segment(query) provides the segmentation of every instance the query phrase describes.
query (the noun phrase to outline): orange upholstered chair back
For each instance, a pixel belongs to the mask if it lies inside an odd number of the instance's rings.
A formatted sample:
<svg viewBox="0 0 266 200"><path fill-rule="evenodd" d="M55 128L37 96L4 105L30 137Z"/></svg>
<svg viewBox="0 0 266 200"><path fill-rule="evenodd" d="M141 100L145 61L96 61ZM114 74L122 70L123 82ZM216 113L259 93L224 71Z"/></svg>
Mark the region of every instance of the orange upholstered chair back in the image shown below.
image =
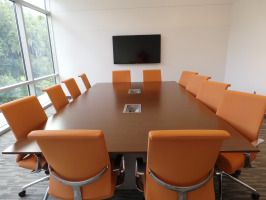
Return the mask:
<svg viewBox="0 0 266 200"><path fill-rule="evenodd" d="M149 168L157 177L166 183L176 186L183 187L194 185L199 183L206 179L211 171L214 167L219 151L224 139L229 138L229 134L225 131L219 130L168 130L162 131L152 131L149 133L147 165L147 169ZM164 199L171 200L178 200L178 193L165 188L154 181L147 171L146 176L145 199L150 200L160 200ZM187 193L187 200L214 200L215 198L214 188L212 178L207 184L200 188Z"/></svg>
<svg viewBox="0 0 266 200"><path fill-rule="evenodd" d="M216 113L219 116L229 123L251 142L258 140L258 133L265 114L266 104L266 97L258 95L241 92L228 90L224 92L223 98L220 104Z"/></svg>
<svg viewBox="0 0 266 200"><path fill-rule="evenodd" d="M32 130L36 130L37 129L47 121L47 117L39 101L36 96L28 96L30 97L26 97L1 105L0 104L0 109L4 115L7 121L17 140L19 140L24 137L26 137Z"/></svg>
<svg viewBox="0 0 266 200"><path fill-rule="evenodd" d="M85 73L83 73L78 76L78 78L79 76L82 80L86 88L87 91L90 87L91 88L90 82L89 81Z"/></svg>
<svg viewBox="0 0 266 200"><path fill-rule="evenodd" d="M160 93L162 83L161 85L161 82L144 82L143 85L143 92L146 93L158 93L156 94Z"/></svg>
<svg viewBox="0 0 266 200"><path fill-rule="evenodd" d="M55 85L50 87L42 90L48 94L48 95L54 107L57 112L68 104L69 102L61 86L62 85Z"/></svg>
<svg viewBox="0 0 266 200"><path fill-rule="evenodd" d="M112 71L112 81L113 83L126 82L131 82L131 79L130 70L123 70L119 71Z"/></svg>
<svg viewBox="0 0 266 200"><path fill-rule="evenodd" d="M97 199L104 194L111 193L111 170L110 161L107 149L103 132L99 130L52 130L48 131L43 130L41 131L34 131L29 134L28 138L36 140L42 151L42 152L50 166L58 177L70 181L79 181L86 180L97 175L108 165L109 167L102 177L96 181L81 188L82 195L84 199ZM60 183L50 176L49 194L56 198L65 199L73 199L73 189L70 187Z"/></svg>
<svg viewBox="0 0 266 200"><path fill-rule="evenodd" d="M203 81L206 80L210 79L212 77L207 76L195 75L191 75L186 86L186 90L190 92L195 96L197 95L199 88L200 88Z"/></svg>
<svg viewBox="0 0 266 200"><path fill-rule="evenodd" d="M184 87L186 87L188 81L191 75L196 75L199 73L195 72L187 71L183 71L179 80L179 84L183 86Z"/></svg>
<svg viewBox="0 0 266 200"><path fill-rule="evenodd" d="M80 89L79 89L77 84L74 78L69 78L69 79L62 81L63 84L64 82L66 86L73 100L74 100L79 96L81 95Z"/></svg>
<svg viewBox="0 0 266 200"><path fill-rule="evenodd" d="M211 109L215 112L216 112L219 105L223 97L224 93L224 91L231 85L229 84L218 82L208 81L204 80L206 81L203 81L198 91L196 98L203 102L205 104Z"/></svg>
<svg viewBox="0 0 266 200"><path fill-rule="evenodd" d="M161 82L161 70L143 70L143 82Z"/></svg>

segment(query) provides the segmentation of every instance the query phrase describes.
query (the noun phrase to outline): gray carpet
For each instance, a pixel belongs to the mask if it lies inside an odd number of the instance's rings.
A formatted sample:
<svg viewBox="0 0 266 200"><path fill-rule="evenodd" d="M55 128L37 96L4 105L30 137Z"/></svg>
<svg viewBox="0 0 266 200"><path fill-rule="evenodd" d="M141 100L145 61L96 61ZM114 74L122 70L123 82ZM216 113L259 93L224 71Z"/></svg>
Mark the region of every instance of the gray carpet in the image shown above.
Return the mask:
<svg viewBox="0 0 266 200"><path fill-rule="evenodd" d="M15 161L17 155L6 155L0 154L0 200L14 200L21 199L18 195L21 187L22 186L30 182L45 176L45 173L31 174L28 170L24 169L18 167ZM258 155L257 159L252 163L254 168L250 169L243 169L239 179L245 182L251 186L257 189L261 196L260 200L266 200L266 141L259 146L261 151ZM251 200L251 192L235 183L232 182L227 179L224 179L223 190L224 200ZM45 182L27 189L27 195L23 199L26 200L31 200L42 199L48 186L48 182ZM136 190L116 190L114 197L110 200L141 200L144 196ZM5 149L10 145L15 142L15 138L11 131L9 131L0 136L0 150L1 152ZM260 138L266 139L266 120L264 120L260 132ZM50 116L55 112L52 106L46 110L47 115ZM217 200L219 200L217 183L217 179L215 177L214 181ZM50 200L56 198L49 197Z"/></svg>

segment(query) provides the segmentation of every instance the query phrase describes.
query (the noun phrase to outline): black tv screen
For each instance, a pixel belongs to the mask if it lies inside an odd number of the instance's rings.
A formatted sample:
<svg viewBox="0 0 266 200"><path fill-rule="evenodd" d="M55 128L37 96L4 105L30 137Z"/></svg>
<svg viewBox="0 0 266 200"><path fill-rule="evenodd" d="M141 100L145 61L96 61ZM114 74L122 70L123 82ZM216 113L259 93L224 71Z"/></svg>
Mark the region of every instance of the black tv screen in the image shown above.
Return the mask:
<svg viewBox="0 0 266 200"><path fill-rule="evenodd" d="M158 35L133 35L117 36L113 36L113 52L114 64L127 64L148 63L160 63L161 41L161 35L157 34Z"/></svg>

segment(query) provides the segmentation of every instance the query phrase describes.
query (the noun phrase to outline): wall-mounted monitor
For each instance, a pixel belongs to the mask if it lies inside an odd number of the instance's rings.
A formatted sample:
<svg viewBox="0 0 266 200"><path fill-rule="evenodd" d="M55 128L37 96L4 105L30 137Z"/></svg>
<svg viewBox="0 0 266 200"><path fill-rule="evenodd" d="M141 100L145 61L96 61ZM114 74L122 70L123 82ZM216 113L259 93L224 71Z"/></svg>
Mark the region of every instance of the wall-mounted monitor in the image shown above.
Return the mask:
<svg viewBox="0 0 266 200"><path fill-rule="evenodd" d="M160 33L155 35L131 35L117 36L113 36L113 52L114 64L127 64L148 63L160 63L161 43L161 37Z"/></svg>

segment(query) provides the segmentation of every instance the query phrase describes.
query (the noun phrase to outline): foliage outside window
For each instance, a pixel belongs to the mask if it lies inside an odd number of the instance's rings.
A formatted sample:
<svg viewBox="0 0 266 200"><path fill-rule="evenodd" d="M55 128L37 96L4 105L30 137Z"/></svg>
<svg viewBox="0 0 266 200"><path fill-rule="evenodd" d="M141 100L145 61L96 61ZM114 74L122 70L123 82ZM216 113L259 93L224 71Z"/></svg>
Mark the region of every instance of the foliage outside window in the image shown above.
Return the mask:
<svg viewBox="0 0 266 200"><path fill-rule="evenodd" d="M35 86L36 86L36 95L39 96L43 94L44 94L42 90L42 89L47 88L55 84L55 78L51 78L47 79L37 82Z"/></svg>
<svg viewBox="0 0 266 200"><path fill-rule="evenodd" d="M51 51L48 32L47 24L45 15L31 9L24 7L23 8L25 24L27 35L28 43L33 70L34 78L38 78L44 76L55 73L54 72Z"/></svg>
<svg viewBox="0 0 266 200"><path fill-rule="evenodd" d="M26 79L20 44L16 25L16 21L14 13L13 3L6 0L1 0L0 3L0 87L11 85L25 81ZM17 88L17 89L0 93L0 104L13 100L20 97L28 95L28 91L24 89Z"/></svg>
<svg viewBox="0 0 266 200"><path fill-rule="evenodd" d="M0 104L1 104L15 100L21 98L25 97L29 95L28 92L28 88L27 86L24 86L20 87L13 89L3 92L0 93L0 102L1 100Z"/></svg>
<svg viewBox="0 0 266 200"><path fill-rule="evenodd" d="M8 0L0 0L0 90L0 104L2 104L19 98L34 94L38 96L43 94L42 89L51 86L55 84L55 72L51 50L49 33L48 29L47 20L46 11L40 11L41 9L45 9L45 0L25 0L28 4L19 1L14 3ZM21 3L33 8L36 6L42 8L37 11L30 8L26 7L20 5ZM25 30L27 38L20 38L20 32ZM27 41L29 46L25 46L26 42L20 42L22 41ZM54 75L53 77L48 78L44 78L45 76L49 76ZM29 62L24 62L24 58L31 61ZM17 24L18 24L20 24L20 31ZM24 52L28 50L28 54ZM34 6L30 6L31 3ZM30 57L24 57L28 55ZM40 78L42 80L36 80Z"/></svg>

